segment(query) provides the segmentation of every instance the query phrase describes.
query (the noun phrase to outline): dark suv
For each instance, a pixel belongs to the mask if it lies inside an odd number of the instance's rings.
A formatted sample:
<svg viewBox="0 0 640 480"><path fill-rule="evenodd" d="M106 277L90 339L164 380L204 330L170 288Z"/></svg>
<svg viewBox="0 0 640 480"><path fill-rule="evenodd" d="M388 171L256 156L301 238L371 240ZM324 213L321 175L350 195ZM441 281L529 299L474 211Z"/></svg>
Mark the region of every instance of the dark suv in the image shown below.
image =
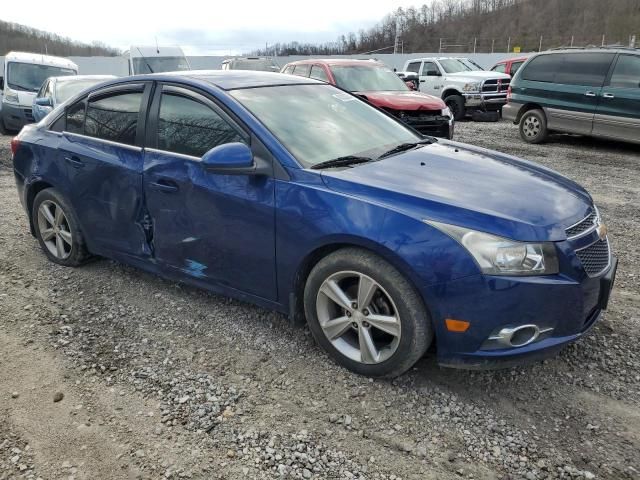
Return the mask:
<svg viewBox="0 0 640 480"><path fill-rule="evenodd" d="M548 51L537 55L528 60L513 78L507 104L503 109L503 117L519 125L521 137L529 143L543 143L551 132L573 133L640 143L640 50L621 48L591 48Z"/></svg>

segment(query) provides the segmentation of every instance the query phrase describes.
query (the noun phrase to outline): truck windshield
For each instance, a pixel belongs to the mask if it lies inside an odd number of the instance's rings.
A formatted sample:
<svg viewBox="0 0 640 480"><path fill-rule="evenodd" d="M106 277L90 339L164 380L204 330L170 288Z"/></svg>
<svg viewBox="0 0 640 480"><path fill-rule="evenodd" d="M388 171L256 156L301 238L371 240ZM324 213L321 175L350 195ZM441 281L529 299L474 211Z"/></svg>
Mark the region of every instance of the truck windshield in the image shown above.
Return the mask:
<svg viewBox="0 0 640 480"><path fill-rule="evenodd" d="M15 90L37 92L48 77L73 75L77 74L76 70L46 65L12 62L8 63L7 79L7 83L9 87Z"/></svg>
<svg viewBox="0 0 640 480"><path fill-rule="evenodd" d="M332 66L331 69L337 85L346 90L354 92L359 91L407 91L408 87L393 71L386 67L376 66L365 66L350 65L348 66Z"/></svg>
<svg viewBox="0 0 640 480"><path fill-rule="evenodd" d="M167 57L132 57L133 71L134 74L139 74L167 72L190 70L189 64L184 56L169 56Z"/></svg>
<svg viewBox="0 0 640 480"><path fill-rule="evenodd" d="M439 61L442 67L446 73L456 73L460 72L471 71L472 69L460 60L456 59L444 59Z"/></svg>
<svg viewBox="0 0 640 480"><path fill-rule="evenodd" d="M229 92L276 136L301 164L308 167L330 160L347 156L361 156L375 158L392 148L404 143L418 142L422 139L418 134L356 97L329 85L323 84L312 85L293 85L240 89Z"/></svg>
<svg viewBox="0 0 640 480"><path fill-rule="evenodd" d="M280 69L273 60L269 59L235 59L230 62L230 69L237 70L250 70L257 71L278 72Z"/></svg>

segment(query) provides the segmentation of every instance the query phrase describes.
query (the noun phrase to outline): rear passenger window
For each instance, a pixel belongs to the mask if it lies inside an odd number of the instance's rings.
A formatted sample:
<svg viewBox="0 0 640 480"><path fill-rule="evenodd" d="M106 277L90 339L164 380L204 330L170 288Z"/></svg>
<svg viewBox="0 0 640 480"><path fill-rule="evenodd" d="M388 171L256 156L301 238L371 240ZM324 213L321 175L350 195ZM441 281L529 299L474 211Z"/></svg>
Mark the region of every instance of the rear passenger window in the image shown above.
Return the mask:
<svg viewBox="0 0 640 480"><path fill-rule="evenodd" d="M105 140L131 145L135 145L136 132L142 96L142 92L122 92L90 100L87 109L85 125L85 135Z"/></svg>
<svg viewBox="0 0 640 480"><path fill-rule="evenodd" d="M615 67L609 84L611 87L626 88L640 88L640 56L634 55L620 55Z"/></svg>
<svg viewBox="0 0 640 480"><path fill-rule="evenodd" d="M293 71L293 74L300 76L308 77L309 75L310 66L307 64L303 64L301 65L296 65Z"/></svg>
<svg viewBox="0 0 640 480"><path fill-rule="evenodd" d="M86 99L81 100L83 101L79 101L67 108L66 115L66 125L65 130L70 133L83 134L84 132L85 109L86 103Z"/></svg>
<svg viewBox="0 0 640 480"><path fill-rule="evenodd" d="M601 87L604 82L615 54L607 53L576 53L574 54L566 54L564 60L561 70L556 75L555 82L568 85L575 85Z"/></svg>
<svg viewBox="0 0 640 480"><path fill-rule="evenodd" d="M310 77L314 79L320 80L328 83L329 79L323 67L317 65L313 65L311 69Z"/></svg>
<svg viewBox="0 0 640 480"><path fill-rule="evenodd" d="M407 71L409 72L418 73L420 72L421 62L411 62L407 67Z"/></svg>
<svg viewBox="0 0 640 480"><path fill-rule="evenodd" d="M234 142L246 142L237 130L225 119L211 108L196 100L179 95L162 93L158 123L158 149L196 157L201 157L209 150L219 145Z"/></svg>
<svg viewBox="0 0 640 480"><path fill-rule="evenodd" d="M566 53L564 54L547 54L541 55L531 60L522 74L523 80L558 83L568 85L574 85L598 87L602 86L614 56L610 53Z"/></svg>

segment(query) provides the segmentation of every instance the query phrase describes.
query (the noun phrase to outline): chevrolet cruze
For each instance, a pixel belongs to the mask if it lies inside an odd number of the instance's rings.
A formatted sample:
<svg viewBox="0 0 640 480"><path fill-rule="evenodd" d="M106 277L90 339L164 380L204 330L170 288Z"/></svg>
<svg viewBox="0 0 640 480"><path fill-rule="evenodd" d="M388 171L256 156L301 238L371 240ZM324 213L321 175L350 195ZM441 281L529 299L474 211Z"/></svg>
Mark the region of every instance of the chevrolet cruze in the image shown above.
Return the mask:
<svg viewBox="0 0 640 480"><path fill-rule="evenodd" d="M605 228L590 195L576 183L534 163L468 145L423 136L355 96L313 79L271 73L230 71L148 75L115 80L86 91L54 110L43 122L26 128L11 142L18 193L28 216L30 228L49 260L65 266L77 266L93 255L102 256L288 314L295 321L305 320L319 345L337 362L358 373L373 377L396 376L408 370L433 345L440 364L474 369L545 357L586 333L606 308L616 269Z"/></svg>

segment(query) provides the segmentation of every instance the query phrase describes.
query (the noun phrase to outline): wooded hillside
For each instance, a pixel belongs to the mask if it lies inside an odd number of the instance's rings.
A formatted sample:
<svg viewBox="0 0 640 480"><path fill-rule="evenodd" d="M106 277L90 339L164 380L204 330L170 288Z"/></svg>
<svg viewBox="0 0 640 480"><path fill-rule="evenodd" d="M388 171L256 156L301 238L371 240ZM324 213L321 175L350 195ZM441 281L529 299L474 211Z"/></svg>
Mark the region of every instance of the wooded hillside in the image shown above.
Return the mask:
<svg viewBox="0 0 640 480"><path fill-rule="evenodd" d="M54 55L59 56L114 56L120 53L117 49L113 49L99 42L95 42L91 44L87 44L79 42L51 33L14 23L6 22L0 20L0 55L4 55L10 51L21 51Z"/></svg>
<svg viewBox="0 0 640 480"><path fill-rule="evenodd" d="M274 45L266 51L255 52L263 55L363 53L374 51L393 53L397 28L400 32L397 53L426 52L500 52L513 51L514 47L519 47L522 52L537 51L542 43L542 49L573 45L579 46L609 44L629 45L631 35L638 35L636 46L640 46L640 0L435 0L416 8L399 9L389 14L373 28L343 35L336 41L323 44L301 44L297 42Z"/></svg>

